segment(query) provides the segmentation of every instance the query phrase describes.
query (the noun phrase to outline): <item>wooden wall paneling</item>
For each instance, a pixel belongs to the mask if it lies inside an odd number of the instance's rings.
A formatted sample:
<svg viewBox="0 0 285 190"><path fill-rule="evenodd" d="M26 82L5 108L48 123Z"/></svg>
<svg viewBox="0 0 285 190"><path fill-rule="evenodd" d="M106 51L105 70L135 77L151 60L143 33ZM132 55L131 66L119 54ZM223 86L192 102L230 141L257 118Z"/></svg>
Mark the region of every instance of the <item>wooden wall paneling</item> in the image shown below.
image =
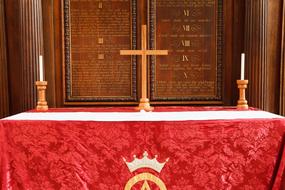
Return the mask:
<svg viewBox="0 0 285 190"><path fill-rule="evenodd" d="M280 83L280 65L281 51L280 53L282 34L282 1L278 0L269 0L268 3L268 19L267 30L268 30L266 38L267 40L267 65L266 70L267 74L266 83L267 85L265 90L267 94L266 99L266 110L272 112L279 113L279 105Z"/></svg>
<svg viewBox="0 0 285 190"><path fill-rule="evenodd" d="M9 105L10 115L22 111L22 95L21 76L22 78L21 66L20 41L20 23L19 0L12 1L10 0L5 0L6 27L7 53L8 80L9 82Z"/></svg>
<svg viewBox="0 0 285 190"><path fill-rule="evenodd" d="M8 51L9 61L8 66L9 64L10 100L10 109L13 114L35 108L36 103L36 93L35 82L38 78L38 67L39 55L43 53L42 9L41 0L24 0L12 1L6 0L7 25Z"/></svg>
<svg viewBox="0 0 285 190"><path fill-rule="evenodd" d="M281 56L280 65L280 96L279 103L280 107L279 108L279 112L281 115L285 115L285 1L283 0L282 15L282 27L281 32L282 30L281 49L281 53L280 58Z"/></svg>
<svg viewBox="0 0 285 190"><path fill-rule="evenodd" d="M222 80L224 84L223 94L224 104L226 105L230 105L233 103L231 102L233 91L232 92L231 87L233 84L231 78L232 78L232 74L231 69L233 65L233 44L233 27L234 5L234 1L232 0L227 0L229 1L224 1L224 9L223 13L224 19L224 44L223 49L224 55L223 60L224 58L223 78Z"/></svg>
<svg viewBox="0 0 285 190"><path fill-rule="evenodd" d="M236 85L236 81L240 76L240 53L246 51L246 65L247 67L246 76L250 81L247 98L249 101L249 105L272 111L276 110L276 96L272 96L276 93L276 78L279 75L274 75L276 65L277 58L273 56L273 52L278 49L278 37L268 38L274 31L278 31L276 25L279 22L272 19L278 16L278 12L274 12L279 5L278 0L270 1L263 0L253 1L247 0L235 1L224 1L225 33L224 39L225 46L224 50L225 56L223 57L225 64L223 81L225 82L224 101L225 105L235 105L237 100L238 93ZM50 16L44 16L44 27L50 27L44 35L45 41L51 44L45 45L45 54L49 53L45 59L54 59L55 66L50 65L47 74L50 80L54 79L53 83L54 87L49 86L51 91L51 102L55 101L56 106L63 106L62 83L63 79L62 74L62 33L61 29L63 28L61 15L62 9L61 1L47 0L43 0L43 5L53 6L53 20ZM54 21L53 26L54 34L46 34L53 30L50 24ZM270 94L267 89L269 89L274 92ZM50 43L54 37L54 44ZM52 46L54 46L54 52L52 52ZM47 15L51 8L48 12L45 8ZM273 39L274 43L270 44ZM57 99L54 100L54 95ZM139 1L141 7L141 1ZM269 69L273 67L275 69Z"/></svg>
<svg viewBox="0 0 285 190"><path fill-rule="evenodd" d="M63 12L64 28L64 53L64 68L64 105L82 105L91 104L95 105L110 104L133 104L137 101L136 60L135 56L120 56L119 51L128 48L136 49L136 38L137 0L120 1L120 0L109 2L85 1L66 1L61 5L64 6Z"/></svg>
<svg viewBox="0 0 285 190"><path fill-rule="evenodd" d="M55 107L57 106L56 99L56 77L55 56L55 47L54 26L54 0L42 0L42 4L43 26L43 40L44 56L44 60L45 72L46 80L48 83L46 94L47 96L47 100L49 107Z"/></svg>
<svg viewBox="0 0 285 190"><path fill-rule="evenodd" d="M240 61L241 53L244 52L244 34L245 2L244 0L235 1L233 0L224 1L224 58L224 75L223 79L224 85L224 105L231 105L235 106L237 104L238 96L239 92L237 87L236 80L240 78Z"/></svg>
<svg viewBox="0 0 285 190"><path fill-rule="evenodd" d="M244 0L241 0L237 1L233 1L233 15L232 20L233 24L232 35L233 38L231 46L232 46L232 67L231 71L232 75L231 82L231 90L232 94L231 99L231 105L236 105L239 97L239 91L237 87L236 80L240 79L241 59L241 55L244 51L244 32L245 6L245 2Z"/></svg>
<svg viewBox="0 0 285 190"><path fill-rule="evenodd" d="M61 14L63 10L63 0L53 0L53 12L54 20L53 18L54 24L54 53L55 71L54 69L55 75L55 83L56 103L56 107L64 107L63 82L64 79L62 73L63 73L62 69L64 65L62 59L63 61L63 47L64 47L63 43L63 39L62 32L64 25L63 26L63 21L62 19L63 15Z"/></svg>
<svg viewBox="0 0 285 190"><path fill-rule="evenodd" d="M23 71L22 80L22 86L26 88L23 89L24 100L23 98L23 106L24 110L31 109L35 108L36 102L36 92L35 81L39 80L38 73L38 69L39 55L43 55L43 42L42 19L42 9L41 0L28 0L26 1L20 1L20 6L21 18L20 16L21 24L20 28L21 30L21 49L22 73Z"/></svg>
<svg viewBox="0 0 285 190"><path fill-rule="evenodd" d="M254 1L250 0L246 0L245 9L246 7L245 28L245 45L246 61L246 65L247 71L245 77L249 79L248 91L248 98L249 106L253 106L262 109L266 109L267 89L266 90L267 83L266 79L268 74L266 71L268 62L267 61L267 55L268 57L267 48L267 42L266 38L267 34L267 29L268 7L267 0L256 0Z"/></svg>
<svg viewBox="0 0 285 190"><path fill-rule="evenodd" d="M247 71L248 71L246 76L249 80L248 91L249 96L248 97L249 105L268 111L278 113L279 109L279 92L280 76L279 72L280 66L280 49L282 14L282 2L278 0L260 0L254 1L246 0L245 39L246 61Z"/></svg>
<svg viewBox="0 0 285 190"><path fill-rule="evenodd" d="M4 0L0 0L0 31L2 31L0 34L0 118L2 118L8 115L9 113L9 104L8 93L8 89L7 72L8 72L7 68L6 49L6 44L5 19L4 4Z"/></svg>
<svg viewBox="0 0 285 190"><path fill-rule="evenodd" d="M164 56L152 57L151 62L151 73L150 98L153 103L162 104L224 104L224 98L231 98L228 96L223 96L224 92L228 93L231 91L225 90L224 82L230 85L230 82L224 80L223 71L224 68L230 68L231 62L231 40L232 26L231 15L232 1L224 1L218 0L201 2L201 7L197 8L192 5L188 5L180 1L174 1L171 3L162 0L160 1L151 1L149 21L150 31L150 48L161 49L169 49L169 56ZM229 60L227 65L225 65L225 50L227 51ZM229 49L225 47L225 38L229 38L228 43ZM198 19L205 19L209 22L201 23ZM189 9L194 12L189 15ZM225 74L230 75L230 72L224 72ZM226 23L228 28L224 28ZM168 13L172 11L173 15Z"/></svg>

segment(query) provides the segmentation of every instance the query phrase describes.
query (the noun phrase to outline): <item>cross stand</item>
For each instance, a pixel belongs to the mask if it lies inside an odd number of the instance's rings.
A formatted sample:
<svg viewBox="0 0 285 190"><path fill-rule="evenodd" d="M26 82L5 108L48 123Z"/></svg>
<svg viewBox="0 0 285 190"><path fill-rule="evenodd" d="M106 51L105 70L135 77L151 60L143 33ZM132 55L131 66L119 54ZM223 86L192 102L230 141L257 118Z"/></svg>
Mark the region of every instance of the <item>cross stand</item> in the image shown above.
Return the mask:
<svg viewBox="0 0 285 190"><path fill-rule="evenodd" d="M142 56L141 69L142 80L141 81L141 95L140 102L138 107L136 107L137 110L152 111L154 108L150 106L149 100L147 97L147 55L168 55L168 51L166 50L147 50L147 32L146 25L142 25L142 30L141 34L142 42L142 49L140 50L122 50L120 51L120 55L140 55Z"/></svg>

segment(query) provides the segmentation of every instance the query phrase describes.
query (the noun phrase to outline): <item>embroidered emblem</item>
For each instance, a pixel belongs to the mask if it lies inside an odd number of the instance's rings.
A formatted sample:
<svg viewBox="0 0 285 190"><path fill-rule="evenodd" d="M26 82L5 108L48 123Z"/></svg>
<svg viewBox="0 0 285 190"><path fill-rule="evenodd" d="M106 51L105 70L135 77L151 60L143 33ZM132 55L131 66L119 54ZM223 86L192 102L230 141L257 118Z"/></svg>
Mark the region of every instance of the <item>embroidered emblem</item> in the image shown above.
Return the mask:
<svg viewBox="0 0 285 190"><path fill-rule="evenodd" d="M123 158L124 161L129 169L131 173L139 169L144 168L148 168L160 173L164 166L168 161L170 159L168 159L163 163L161 163L157 161L157 154L154 159L149 159L148 157L148 153L145 151L142 159L138 159L135 154L134 156L134 160L131 162L127 162L125 158ZM149 187L148 181L149 181L155 184L161 190L167 190L166 186L165 185L161 179L154 175L146 172L136 175L129 180L125 186L124 190L131 190L134 185L139 182L143 181L143 185L140 190L151 190L150 185Z"/></svg>

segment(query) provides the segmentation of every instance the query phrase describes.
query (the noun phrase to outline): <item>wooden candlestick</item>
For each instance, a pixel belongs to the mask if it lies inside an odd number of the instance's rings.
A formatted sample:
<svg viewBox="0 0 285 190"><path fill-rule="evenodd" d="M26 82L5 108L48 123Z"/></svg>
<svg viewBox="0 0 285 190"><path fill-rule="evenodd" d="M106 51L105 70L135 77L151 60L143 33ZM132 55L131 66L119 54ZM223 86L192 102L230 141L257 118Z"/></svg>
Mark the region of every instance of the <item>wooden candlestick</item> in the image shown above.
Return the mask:
<svg viewBox="0 0 285 190"><path fill-rule="evenodd" d="M248 106L247 101L245 95L245 89L247 88L248 80L237 80L237 82L239 90L239 99L237 104L237 108L242 109L248 109Z"/></svg>
<svg viewBox="0 0 285 190"><path fill-rule="evenodd" d="M39 111L47 111L48 109L48 107L46 99L46 93L47 81L36 81L36 83L35 83L37 87L38 97L37 105L36 109Z"/></svg>

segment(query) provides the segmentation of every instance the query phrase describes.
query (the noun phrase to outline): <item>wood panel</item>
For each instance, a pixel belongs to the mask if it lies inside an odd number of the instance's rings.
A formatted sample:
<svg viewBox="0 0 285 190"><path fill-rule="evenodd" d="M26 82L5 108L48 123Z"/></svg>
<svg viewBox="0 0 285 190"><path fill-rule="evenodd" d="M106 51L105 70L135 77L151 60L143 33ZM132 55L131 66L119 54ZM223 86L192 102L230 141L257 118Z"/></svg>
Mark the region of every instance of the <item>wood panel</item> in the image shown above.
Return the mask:
<svg viewBox="0 0 285 190"><path fill-rule="evenodd" d="M282 13L282 23L281 34L282 32L281 39L281 47L280 64L280 86L279 103L280 107L279 109L279 113L284 116L285 116L285 4L284 0L283 0Z"/></svg>
<svg viewBox="0 0 285 190"><path fill-rule="evenodd" d="M217 18L220 17L212 23L217 24L214 28L215 30L220 31L219 34L215 34L213 39L219 39L218 43L219 47L217 51L219 50L219 54L217 56L215 52L213 59L218 61L218 63L213 71L216 70L218 71L218 75L214 80L219 85L214 85L215 97L212 102L205 102L210 104L217 103L222 103L225 105L230 105L232 102L232 95L236 93L231 91L232 85L231 83L232 79L232 66L233 59L232 52L232 37L233 39L232 31L233 27L232 21L233 17L232 13L233 5L233 1L228 1L224 3L220 3L223 1L214 1L220 4L216 4L214 12L217 13ZM138 23L143 23L147 16L147 11L142 11L146 9L146 1L139 1L138 7L138 18L143 21L138 21ZM182 103L184 102L180 100L183 99L188 98L182 93L179 100L173 102L166 101L165 104L174 103ZM92 100L87 96L88 102L85 104L93 104ZM62 56L59 52L56 52L56 57L58 58ZM61 13L57 13L55 20L60 17ZM62 64L62 62L56 59L57 62L56 65ZM222 25L224 21L227 28L226 30ZM59 36L58 40L54 40L57 42L63 39ZM67 94L71 94L71 90L67 90ZM194 101L194 103L202 103L202 101ZM93 100L100 102L100 98L96 100L93 97ZM65 7L61 7L61 11L63 11ZM60 19L66 22L66 19L62 18ZM56 33L61 30L57 28ZM66 96L66 92L61 95ZM61 25L62 30L65 26ZM66 59L70 57L65 55ZM67 87L70 85L66 82ZM225 5L225 9L221 6ZM54 8L58 10L58 6ZM58 27L58 23L54 24ZM66 78L70 78L71 74ZM205 96L201 96L201 97L205 99ZM139 39L138 41L138 48L139 46ZM208 76L207 73L203 75ZM70 98L71 102L77 100L71 100ZM54 47L57 47L56 43ZM69 47L66 44L65 47ZM61 76L64 78L67 76ZM190 103L188 101L184 103ZM139 74L137 78L139 79Z"/></svg>
<svg viewBox="0 0 285 190"><path fill-rule="evenodd" d="M155 14L151 14L150 19L154 21L150 23L151 38L150 43L152 48L165 49L170 49L170 56L162 57L152 58L151 79L151 87L150 92L152 99L158 104L164 103L169 104L212 104L235 105L237 98L236 78L238 71L236 64L240 61L240 54L243 48L244 18L244 1L232 1L227 1L156 1L156 4L163 5L169 14L163 15L163 6L159 8L160 15ZM196 4L197 9L203 10L205 3L215 5L216 10L214 11L216 17L212 16L211 18L216 18L215 22L216 26L211 28L215 30L216 43L212 41L211 51L216 50L214 57L211 61L211 66L215 68L206 72L202 70L198 71L194 71L190 68L191 64L184 63L184 68L175 72L171 72L171 67L177 66L178 62L174 60L170 61L170 57L174 57L179 52L191 51L191 47L183 48L179 47L175 49L172 47L175 42L177 45L177 38L188 35L177 32L177 27L175 33L173 27L183 23L183 19L177 17L184 4L184 10L191 9L191 4ZM203 90L198 86L194 86L196 92L191 92L192 88L186 85L188 76L187 72L193 77L207 77L216 75L216 79L212 80L216 84L207 89L215 89L215 95L208 96L201 92L197 95L197 91ZM169 96L159 96L158 87L156 83L158 78L163 82L165 88L179 95L179 98L173 96L173 94ZM152 28L158 28L157 24L164 25L170 24L172 20L171 26L165 28L169 29L167 32L157 29L152 30ZM162 36L166 37L167 33L172 33L170 37L164 40L156 40ZM210 60L209 56L203 56L203 64ZM168 74L161 74L159 78L159 70L167 70ZM173 90L170 83L175 83L175 81L185 86L175 84ZM189 20L192 26L196 25L193 18ZM150 7L157 10L149 12L158 12L157 7ZM209 39L207 42L201 44L211 44ZM195 81L188 79L188 84ZM183 59L188 59L190 63L188 56ZM187 23L182 26L187 27ZM174 77L178 75L178 80ZM201 85L204 80L200 80ZM160 95L164 93L162 89ZM164 21L160 20L163 16ZM164 77L163 81L160 77ZM184 76L185 78L181 80Z"/></svg>
<svg viewBox="0 0 285 190"><path fill-rule="evenodd" d="M47 71L51 73L54 72L55 74L55 86L54 86L56 94L56 107L64 107L64 97L63 88L64 90L63 83L64 79L63 74L63 56L64 58L63 51L63 42L64 40L62 35L64 30L64 27L62 22L63 18L62 12L63 8L62 5L62 1L58 1L52 0L53 6L54 35L54 47L53 45L54 51L54 60L55 68L56 69Z"/></svg>
<svg viewBox="0 0 285 190"><path fill-rule="evenodd" d="M6 0L5 3L6 3L7 23L9 23L7 26L8 48L9 71L10 93L10 110L12 114L35 108L36 103L36 95L35 82L38 78L38 67L39 55L44 53L43 52L42 9L41 0L12 1Z"/></svg>
<svg viewBox="0 0 285 190"><path fill-rule="evenodd" d="M279 111L279 105L280 65L280 55L282 16L282 2L277 0L268 1L264 0L252 1L246 0L246 20L245 37L246 61L248 70L247 75L249 82L248 95L249 105L268 111L278 113Z"/></svg>
<svg viewBox="0 0 285 190"><path fill-rule="evenodd" d="M280 65L281 53L280 48L281 50L282 28L282 9L283 3L279 0L269 0L268 3L268 12L267 37L266 35L267 43L267 66L266 70L267 74L266 85L266 91L267 95L266 99L265 108L268 111L272 112L279 113L279 105L280 83Z"/></svg>
<svg viewBox="0 0 285 190"><path fill-rule="evenodd" d="M23 88L20 83L22 74L21 69L20 43L21 39L20 32L20 15L19 0L9 1L11 0L5 0L5 4L6 22L7 23L6 28L7 34L6 32L7 42L7 49L8 69L9 67L8 76L10 93L9 96L9 105L10 113L13 114L23 111L22 104L22 94L21 89Z"/></svg>
<svg viewBox="0 0 285 190"><path fill-rule="evenodd" d="M34 108L36 104L36 92L35 81L39 80L39 71L38 67L39 59L39 55L43 55L43 42L42 19L42 9L41 0L30 0L26 1L20 1L21 19L21 43L22 71L23 73L22 78L22 82L23 82L22 86L27 87L23 89L24 98L23 99L23 107L25 110Z"/></svg>
<svg viewBox="0 0 285 190"><path fill-rule="evenodd" d="M255 0L257 1L246 0L245 40L246 66L247 70L245 78L249 78L248 97L249 105L263 109L267 108L266 107L266 99L267 95L266 88L267 83L266 79L268 74L266 71L268 64L267 58L268 54L266 47L267 47L267 42L266 38L267 34L268 12L268 5L266 0Z"/></svg>
<svg viewBox="0 0 285 190"><path fill-rule="evenodd" d="M48 82L47 91L46 91L48 106L51 107L60 107L61 105L57 105L57 103L56 99L57 95L56 93L61 91L61 88L57 89L56 87L56 83L61 83L61 80L56 80L56 74L55 55L56 49L55 42L55 27L54 22L55 16L54 18L55 12L55 5L54 0L42 0L43 29L43 37L44 53L45 73L45 77Z"/></svg>
<svg viewBox="0 0 285 190"><path fill-rule="evenodd" d="M224 69L222 73L222 85L226 87L221 89L221 95L224 101L224 105L232 105L232 96L237 93L231 91L232 85L231 83L233 74L232 73L233 55L232 57L233 52L232 47L232 40L237 36L230 35L233 29L233 20L231 16L233 8L233 0L224 2L225 8L222 9L222 13L221 15L224 19L226 29L225 27L223 30L224 36L222 36L222 40L225 46L222 48L223 54L221 58L224 64ZM55 63L56 77L56 87L55 87L57 106L63 106L62 96L63 97L67 95L58 89L62 86L58 81L63 81L65 76L61 76L63 75L58 73L62 68L63 53L57 47L61 47L61 50L65 47L61 46L63 38L61 38L60 33L64 27L60 21L65 19L61 18L64 8L58 1L54 1L54 21L57 21L54 23L55 37L55 45L54 43L55 51L55 55L54 59L56 64ZM147 5L146 1L139 1L137 7L138 11L138 22L137 26L139 27L140 23L146 22L147 15L147 11L142 10L147 9ZM88 101L82 104L86 105L93 105L98 103L90 101ZM177 101L173 103L188 103L190 102ZM137 47L139 47L140 40L137 39ZM236 26L237 29L242 29L244 27ZM138 81L140 76L137 72ZM236 41L242 41L240 38ZM138 58L138 64L141 62ZM114 104L114 102L110 102L110 104ZM170 102L165 102L166 105ZM139 29L138 31L138 37L139 35ZM99 102L100 105L103 102ZM104 101L103 104L107 104ZM199 104L200 102L194 102ZM71 103L70 105L76 105ZM210 102L213 103L218 103L216 102Z"/></svg>
<svg viewBox="0 0 285 190"><path fill-rule="evenodd" d="M169 55L165 56L151 57L151 73L150 92L152 101L167 101L184 102L188 103L198 101L202 103L222 102L222 94L223 90L222 81L223 74L222 70L223 66L223 48L224 28L223 1L218 0L204 1L198 1L192 0L184 1L165 0L161 1L151 1L150 6L150 19L149 23L150 33L150 47L154 49L169 49Z"/></svg>
<svg viewBox="0 0 285 190"><path fill-rule="evenodd" d="M237 1L233 1L232 6L233 10L233 14L225 16L225 18L233 18L231 19L233 20L228 22L232 24L232 32L228 31L227 30L226 35L232 35L232 42L230 43L226 43L227 45L225 52L232 50L232 59L230 59L225 62L232 62L231 67L232 68L226 69L225 70L225 71L230 73L231 75L231 80L227 80L227 76L224 82L229 84L228 85L229 92L228 92L230 99L228 99L229 103L228 105L236 105L237 103L239 93L236 82L237 79L240 79L241 59L241 55L245 50L244 51L245 19L245 2L244 0L241 0ZM230 26L226 26L226 27L229 31ZM230 9L229 7L225 9Z"/></svg>
<svg viewBox="0 0 285 190"><path fill-rule="evenodd" d="M9 113L9 104L8 91L7 68L6 48L6 44L5 19L4 4L4 0L0 0L0 32L1 30L0 37L0 118L7 116Z"/></svg>
<svg viewBox="0 0 285 190"><path fill-rule="evenodd" d="M133 102L137 100L136 61L135 57L125 56L120 56L119 51L123 49L136 49L136 21L137 17L136 0L113 0L109 2L93 1L63 0L64 26L64 76L65 104L79 102L91 102L89 103L104 102Z"/></svg>
<svg viewBox="0 0 285 190"><path fill-rule="evenodd" d="M236 85L236 81L240 76L240 54L245 51L246 52L247 66L246 76L250 81L247 98L248 98L250 105L264 109L276 111L278 106L275 100L279 98L276 94L277 87L280 81L275 81L278 76L273 73L280 68L278 64L278 52L278 43L280 43L280 31L277 26L280 25L280 16L278 12L280 8L280 4L277 0L271 1L249 1L245 0L237 1L230 0L224 1L223 15L224 19L223 54L223 89L222 96L223 94L224 105L235 105L237 100L238 91ZM62 91L63 87L61 83L64 79L62 75L62 37L61 35L63 26L61 24L62 19L61 15L63 7L60 6L60 1L48 0L43 1L50 1L53 6L53 19L50 16L47 23L54 21L53 26L54 34L44 34L47 36L46 40L49 44L49 49L54 51L54 55L51 55L49 59L54 59L54 68L50 68L48 73L54 82L53 91L50 96L56 100L56 106L63 106L63 97L64 95ZM142 10L147 8L146 1L138 1L138 25L142 22L146 22L146 13ZM265 89L269 89L275 93L268 94ZM54 45L49 39L54 39ZM87 101L85 105L91 105ZM49 28L50 32L53 28ZM138 47L140 47L138 39ZM48 46L45 43L45 48ZM267 24L267 27L263 26Z"/></svg>

